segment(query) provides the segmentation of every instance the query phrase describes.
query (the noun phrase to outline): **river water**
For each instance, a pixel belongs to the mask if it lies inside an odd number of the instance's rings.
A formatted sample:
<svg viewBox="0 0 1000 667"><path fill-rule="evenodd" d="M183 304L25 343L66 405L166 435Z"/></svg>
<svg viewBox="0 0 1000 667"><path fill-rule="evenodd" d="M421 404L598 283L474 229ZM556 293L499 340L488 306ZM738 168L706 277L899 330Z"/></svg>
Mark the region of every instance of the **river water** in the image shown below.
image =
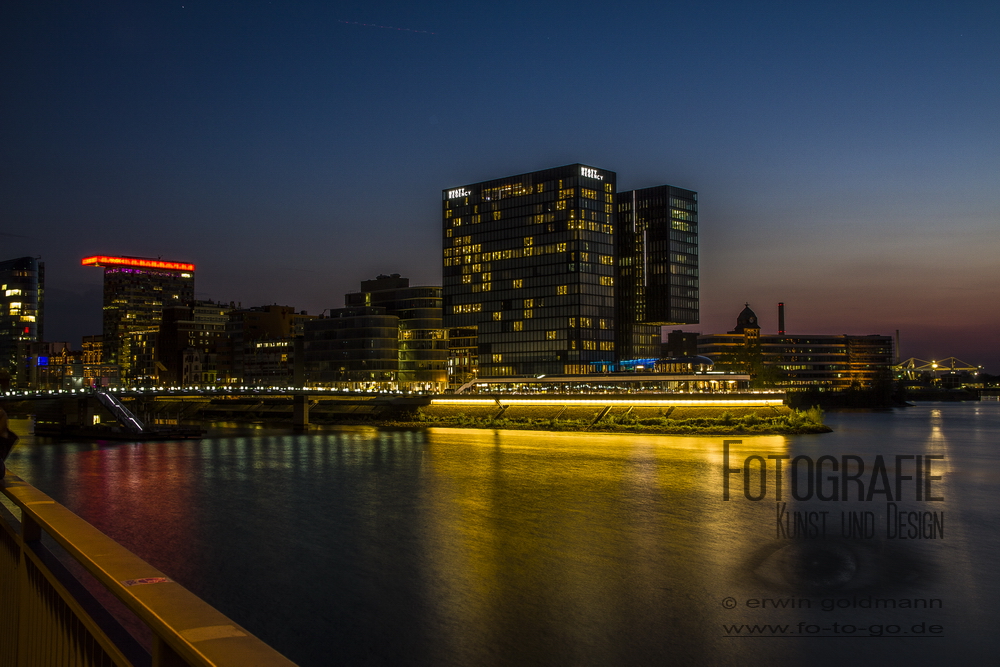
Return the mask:
<svg viewBox="0 0 1000 667"><path fill-rule="evenodd" d="M997 664L1000 563L1000 403L926 404L890 412L827 414L833 433L807 436L744 436L729 446L729 476L724 476L723 437L632 436L433 428L420 430L332 429L297 435L268 430L218 431L200 441L112 444L35 442L29 437L10 455L8 466L301 665L776 665ZM796 501L786 474L779 503L773 466L791 461L766 457L801 456ZM856 483L830 471L847 455L867 467ZM814 491L805 472L824 455L829 457ZM921 501L916 499L916 455L923 471L941 479L920 480ZM816 493L839 494L846 487L848 500L819 500ZM761 463L771 466L762 490L757 472ZM729 478L730 500L723 500L725 478Z"/></svg>

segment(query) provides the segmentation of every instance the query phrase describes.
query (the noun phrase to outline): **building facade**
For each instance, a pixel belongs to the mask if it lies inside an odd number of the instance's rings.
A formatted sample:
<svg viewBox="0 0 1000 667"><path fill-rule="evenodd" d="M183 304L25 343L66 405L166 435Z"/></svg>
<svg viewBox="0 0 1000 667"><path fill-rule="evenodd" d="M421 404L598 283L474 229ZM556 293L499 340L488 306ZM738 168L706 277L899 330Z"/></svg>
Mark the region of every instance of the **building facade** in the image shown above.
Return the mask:
<svg viewBox="0 0 1000 667"><path fill-rule="evenodd" d="M29 366L30 345L44 340L44 263L33 257L23 257L0 262L0 389L9 388L29 388L32 370Z"/></svg>
<svg viewBox="0 0 1000 667"><path fill-rule="evenodd" d="M167 386L215 386L219 382L218 357L225 337L231 306L211 301L194 301L187 304L164 307L157 348L157 359L161 367L160 383Z"/></svg>
<svg viewBox="0 0 1000 667"><path fill-rule="evenodd" d="M615 244L614 240L616 173L580 164L566 166L443 190L443 253L444 325L449 328L476 328L478 336L478 372L480 377L590 372L597 365L615 361Z"/></svg>
<svg viewBox="0 0 1000 667"><path fill-rule="evenodd" d="M894 357L892 336L877 335L785 334L762 334L757 316L748 304L738 316L736 328L726 334L698 335L698 354L711 358L716 362L716 368L724 368L732 364L751 365L758 362L769 371L776 385L791 390L818 387L834 390L854 388L869 389L890 376Z"/></svg>
<svg viewBox="0 0 1000 667"><path fill-rule="evenodd" d="M316 318L303 311L299 312L290 306L268 305L244 309L239 307L229 311L225 338L220 341L217 373L220 383L259 386L286 386L302 383L301 372L297 371L296 358L297 341L301 339L305 323ZM300 355L298 359L300 370L302 360Z"/></svg>
<svg viewBox="0 0 1000 667"><path fill-rule="evenodd" d="M442 324L442 288L438 286L409 286L409 279L394 274L378 276L375 280L361 281L361 291L344 295L346 308L369 307L383 307L387 315L398 317L398 368L397 381L400 388L412 391L442 391L448 384L447 369L448 347L447 333Z"/></svg>
<svg viewBox="0 0 1000 667"><path fill-rule="evenodd" d="M194 300L194 265L151 258L94 256L81 260L84 266L104 267L103 346L104 362L118 367L121 382L128 386L158 383L161 368L157 365L156 345L164 307L185 304Z"/></svg>
<svg viewBox="0 0 1000 667"><path fill-rule="evenodd" d="M618 193L616 197L617 206L616 241L618 274L616 280L616 345L619 360L644 359L658 356L661 345L661 326L673 324L695 324L699 322L699 306L698 201L696 192L666 185Z"/></svg>
<svg viewBox="0 0 1000 667"><path fill-rule="evenodd" d="M386 312L385 307L356 306L331 310L329 317L314 320L306 324L304 334L305 369L307 382L313 386L372 391L398 389L399 353L399 318Z"/></svg>

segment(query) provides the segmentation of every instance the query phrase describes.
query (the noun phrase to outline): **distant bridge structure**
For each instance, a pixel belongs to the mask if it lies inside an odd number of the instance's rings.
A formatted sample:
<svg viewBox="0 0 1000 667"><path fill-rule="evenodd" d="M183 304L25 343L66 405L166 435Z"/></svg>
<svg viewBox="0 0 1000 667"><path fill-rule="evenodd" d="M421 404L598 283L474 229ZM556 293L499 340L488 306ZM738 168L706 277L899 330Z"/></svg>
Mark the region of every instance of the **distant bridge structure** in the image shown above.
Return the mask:
<svg viewBox="0 0 1000 667"><path fill-rule="evenodd" d="M972 374L977 374L982 371L982 366L974 366L954 357L949 357L941 360L927 360L915 358L908 359L894 366L893 369L897 374L901 374L908 379L916 379L927 374L940 375L964 372Z"/></svg>

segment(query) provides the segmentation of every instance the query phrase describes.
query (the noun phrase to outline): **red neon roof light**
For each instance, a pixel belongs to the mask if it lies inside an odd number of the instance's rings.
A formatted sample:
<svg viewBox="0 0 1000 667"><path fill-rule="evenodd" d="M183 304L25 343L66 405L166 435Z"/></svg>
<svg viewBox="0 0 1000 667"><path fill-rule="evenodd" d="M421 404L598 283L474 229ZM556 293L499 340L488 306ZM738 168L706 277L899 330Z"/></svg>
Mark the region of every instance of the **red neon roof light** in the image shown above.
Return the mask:
<svg viewBox="0 0 1000 667"><path fill-rule="evenodd" d="M101 256L91 256L83 259L81 263L85 266L129 266L147 268L153 268L184 271L194 271L196 266L192 264L164 261L153 259L148 259L125 257Z"/></svg>

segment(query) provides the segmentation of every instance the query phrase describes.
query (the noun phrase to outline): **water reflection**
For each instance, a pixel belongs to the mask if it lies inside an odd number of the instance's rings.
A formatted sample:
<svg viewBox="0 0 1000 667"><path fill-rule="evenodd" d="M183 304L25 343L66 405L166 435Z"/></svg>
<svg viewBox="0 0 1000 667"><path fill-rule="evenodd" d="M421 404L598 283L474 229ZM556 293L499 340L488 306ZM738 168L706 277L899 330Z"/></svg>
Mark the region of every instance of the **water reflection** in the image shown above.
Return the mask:
<svg viewBox="0 0 1000 667"><path fill-rule="evenodd" d="M800 542L775 539L775 503L721 500L722 439L441 429L384 431L360 427L298 435L256 430L191 442L105 445L30 444L13 452L9 466L303 665L343 664L564 664L581 665L704 664L838 664L891 658L919 665L948 656L982 657L997 647L977 617L996 608L996 530L996 452L993 441L1000 421L1000 406L942 406L881 415L832 415L837 432L824 436L743 438L738 452L783 455L931 453L945 455L942 510L949 512L947 540L888 545L885 540ZM912 623L921 619L947 625L949 634L931 647L899 638L890 644L864 645L864 660L858 661L858 639L727 638L725 624ZM945 599L943 610L822 610L820 600L878 595ZM748 599L815 601L771 609L748 606ZM792 503L795 510L830 509L831 503Z"/></svg>

